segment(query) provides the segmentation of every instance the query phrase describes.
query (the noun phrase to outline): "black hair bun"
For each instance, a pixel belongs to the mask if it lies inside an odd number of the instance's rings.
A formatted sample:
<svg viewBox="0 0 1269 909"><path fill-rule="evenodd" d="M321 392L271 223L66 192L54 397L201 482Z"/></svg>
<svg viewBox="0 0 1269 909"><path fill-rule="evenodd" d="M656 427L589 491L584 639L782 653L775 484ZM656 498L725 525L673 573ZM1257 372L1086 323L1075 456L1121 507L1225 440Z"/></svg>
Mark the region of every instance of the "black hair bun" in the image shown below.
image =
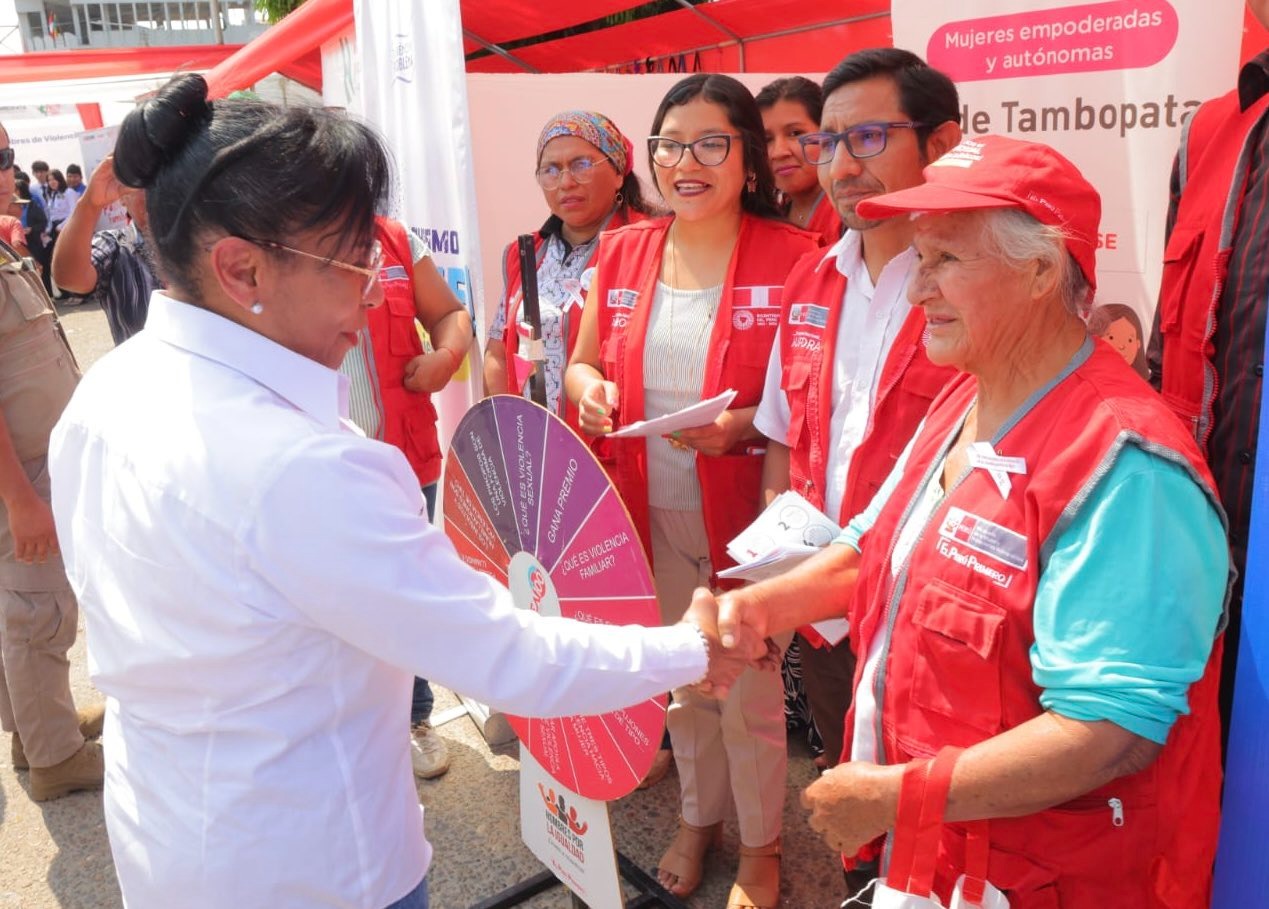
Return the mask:
<svg viewBox="0 0 1269 909"><path fill-rule="evenodd" d="M171 160L203 126L211 111L206 80L201 75L189 73L175 76L158 91L157 95L129 113L121 126L114 153L114 168L120 182L130 187L143 188L151 184L164 164Z"/></svg>

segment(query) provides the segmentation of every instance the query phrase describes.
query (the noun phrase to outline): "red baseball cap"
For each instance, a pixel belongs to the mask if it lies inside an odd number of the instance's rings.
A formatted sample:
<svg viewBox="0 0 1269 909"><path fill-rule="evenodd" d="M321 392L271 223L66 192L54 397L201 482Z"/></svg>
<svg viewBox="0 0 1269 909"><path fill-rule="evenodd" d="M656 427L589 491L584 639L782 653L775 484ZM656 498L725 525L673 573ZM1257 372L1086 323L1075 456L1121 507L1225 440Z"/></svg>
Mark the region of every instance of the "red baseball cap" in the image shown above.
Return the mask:
<svg viewBox="0 0 1269 909"><path fill-rule="evenodd" d="M1044 224L1061 228L1066 236L1066 245L1092 289L1096 287L1095 254L1101 209L1100 196L1072 162L1047 145L995 135L985 135L965 140L923 169L925 184L859 201L857 211L864 218L885 218L904 213L945 213L1000 208L1019 208Z"/></svg>

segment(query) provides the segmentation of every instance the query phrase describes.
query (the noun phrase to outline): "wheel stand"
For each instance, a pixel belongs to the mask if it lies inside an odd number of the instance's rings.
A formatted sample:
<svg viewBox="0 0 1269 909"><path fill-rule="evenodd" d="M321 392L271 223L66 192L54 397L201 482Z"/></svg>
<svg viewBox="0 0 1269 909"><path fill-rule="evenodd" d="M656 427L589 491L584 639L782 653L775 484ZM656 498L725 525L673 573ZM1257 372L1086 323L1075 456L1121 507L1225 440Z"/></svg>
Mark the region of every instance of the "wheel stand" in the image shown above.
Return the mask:
<svg viewBox="0 0 1269 909"><path fill-rule="evenodd" d="M616 855L620 877L640 891L625 904L626 909L649 909L656 906L665 909L689 909L684 902L663 888L656 879L618 851ZM545 870L512 886L490 898L473 905L469 909L510 909L562 883L550 870ZM585 905L576 895L571 894L573 909L585 909Z"/></svg>

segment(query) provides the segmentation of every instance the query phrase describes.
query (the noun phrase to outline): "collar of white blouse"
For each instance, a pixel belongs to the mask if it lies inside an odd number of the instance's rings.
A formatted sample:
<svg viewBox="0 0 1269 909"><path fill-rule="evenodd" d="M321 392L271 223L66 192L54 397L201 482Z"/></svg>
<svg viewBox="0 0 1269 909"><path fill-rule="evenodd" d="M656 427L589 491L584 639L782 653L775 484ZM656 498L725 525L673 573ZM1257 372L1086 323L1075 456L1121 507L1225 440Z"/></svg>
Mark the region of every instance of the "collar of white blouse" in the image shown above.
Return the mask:
<svg viewBox="0 0 1269 909"><path fill-rule="evenodd" d="M348 413L348 380L339 373L284 347L256 332L205 309L176 300L156 290L151 299L144 332L161 341L223 365L250 378L326 426L337 430Z"/></svg>

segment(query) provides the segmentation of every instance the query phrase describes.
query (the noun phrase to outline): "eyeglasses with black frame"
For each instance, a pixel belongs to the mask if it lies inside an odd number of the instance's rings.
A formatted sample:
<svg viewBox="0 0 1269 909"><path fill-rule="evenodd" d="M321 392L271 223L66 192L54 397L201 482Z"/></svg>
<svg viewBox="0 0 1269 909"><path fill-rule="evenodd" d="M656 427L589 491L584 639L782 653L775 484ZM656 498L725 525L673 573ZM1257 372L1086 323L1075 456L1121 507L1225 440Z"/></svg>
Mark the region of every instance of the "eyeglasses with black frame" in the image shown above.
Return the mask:
<svg viewBox="0 0 1269 909"><path fill-rule="evenodd" d="M928 124L914 121L880 121L859 124L841 132L815 132L798 137L804 159L811 165L827 165L835 159L839 145L845 144L848 153L855 159L864 159L876 156L884 152L887 146L888 134L891 129L920 129Z"/></svg>
<svg viewBox="0 0 1269 909"><path fill-rule="evenodd" d="M10 170L15 166L16 158L16 151L11 147L0 149L0 170Z"/></svg>
<svg viewBox="0 0 1269 909"><path fill-rule="evenodd" d="M664 136L652 136L647 139L649 157L655 165L665 168L677 166L681 161L686 151L690 149L695 160L702 166L711 167L719 166L725 162L729 155L733 139L743 139L741 135L720 133L703 136L689 143L684 143Z"/></svg>
<svg viewBox="0 0 1269 909"><path fill-rule="evenodd" d="M383 256L382 246L378 240L374 241L371 250L370 262L365 266L360 266L305 251L274 241L263 240L247 237L239 237L256 245L286 252L322 262L326 265L362 275L365 279L361 294L363 299L369 295L375 283L379 279Z"/></svg>
<svg viewBox="0 0 1269 909"><path fill-rule="evenodd" d="M563 168L554 164L538 168L535 172L536 179L544 190L555 190L560 184L566 170L578 184L585 184L590 183L595 174L595 168L604 162L605 158L593 159L583 157L572 160Z"/></svg>

